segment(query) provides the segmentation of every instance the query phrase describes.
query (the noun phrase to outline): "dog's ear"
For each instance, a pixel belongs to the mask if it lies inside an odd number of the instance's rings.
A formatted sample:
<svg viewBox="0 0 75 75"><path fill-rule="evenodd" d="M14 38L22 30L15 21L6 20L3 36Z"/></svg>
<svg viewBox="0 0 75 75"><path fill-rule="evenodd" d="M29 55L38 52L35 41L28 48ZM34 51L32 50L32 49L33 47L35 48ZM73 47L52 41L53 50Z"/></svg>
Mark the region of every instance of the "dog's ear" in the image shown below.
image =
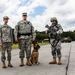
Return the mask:
<svg viewBox="0 0 75 75"><path fill-rule="evenodd" d="M39 44L38 46L37 44L38 50L40 48Z"/></svg>
<svg viewBox="0 0 75 75"><path fill-rule="evenodd" d="M37 40L33 40L35 41L32 41L32 45L33 43L34 47L37 42Z"/></svg>

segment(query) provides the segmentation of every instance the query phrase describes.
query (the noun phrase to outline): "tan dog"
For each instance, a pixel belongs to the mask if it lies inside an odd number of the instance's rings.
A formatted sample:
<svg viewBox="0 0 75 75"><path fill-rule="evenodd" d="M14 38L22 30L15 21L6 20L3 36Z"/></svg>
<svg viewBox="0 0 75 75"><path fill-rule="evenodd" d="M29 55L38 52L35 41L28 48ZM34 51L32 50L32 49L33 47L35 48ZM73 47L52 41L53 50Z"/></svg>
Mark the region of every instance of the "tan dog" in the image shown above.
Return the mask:
<svg viewBox="0 0 75 75"><path fill-rule="evenodd" d="M31 56L30 60L32 64L39 64L38 61L39 52L37 52L33 51Z"/></svg>
<svg viewBox="0 0 75 75"><path fill-rule="evenodd" d="M38 50L39 50L40 47L37 42L36 44L35 42L34 47L34 48L31 55L30 60L32 64L39 64L38 60L39 54Z"/></svg>

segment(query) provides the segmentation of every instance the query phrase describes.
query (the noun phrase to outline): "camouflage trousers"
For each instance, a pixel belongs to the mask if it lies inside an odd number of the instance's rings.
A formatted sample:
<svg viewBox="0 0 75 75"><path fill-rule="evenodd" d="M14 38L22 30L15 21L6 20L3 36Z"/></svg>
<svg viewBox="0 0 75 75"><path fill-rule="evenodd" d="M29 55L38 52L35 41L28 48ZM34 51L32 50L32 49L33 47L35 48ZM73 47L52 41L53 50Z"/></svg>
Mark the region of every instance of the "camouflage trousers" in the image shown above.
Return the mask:
<svg viewBox="0 0 75 75"><path fill-rule="evenodd" d="M20 48L19 58L23 59L25 56L25 52L26 54L26 58L29 59L31 55L31 39L25 39L27 40L23 39L20 39L19 42L19 50Z"/></svg>
<svg viewBox="0 0 75 75"><path fill-rule="evenodd" d="M50 39L51 47L52 51L51 51L53 58L57 58L55 57L61 58L61 41L57 42L58 43L54 46L51 44L55 44L56 42L52 42L56 39ZM56 40L56 41L57 41L58 40Z"/></svg>
<svg viewBox="0 0 75 75"><path fill-rule="evenodd" d="M7 51L7 60L10 61L11 59L11 49L12 51L11 43L3 43L1 49L1 61L4 62L6 60L5 51Z"/></svg>

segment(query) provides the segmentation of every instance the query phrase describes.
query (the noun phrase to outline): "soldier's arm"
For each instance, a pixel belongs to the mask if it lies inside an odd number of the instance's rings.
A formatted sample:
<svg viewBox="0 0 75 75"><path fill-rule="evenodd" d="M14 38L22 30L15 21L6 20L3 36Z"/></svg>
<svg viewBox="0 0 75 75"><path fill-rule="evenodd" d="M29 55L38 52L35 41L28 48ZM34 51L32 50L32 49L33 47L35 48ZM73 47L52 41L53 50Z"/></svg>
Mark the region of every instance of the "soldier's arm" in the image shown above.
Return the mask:
<svg viewBox="0 0 75 75"><path fill-rule="evenodd" d="M14 31L14 37L17 38L19 37L17 37L18 33L18 25L16 25Z"/></svg>
<svg viewBox="0 0 75 75"><path fill-rule="evenodd" d="M59 29L57 32L57 34L62 34L63 32L63 30L60 24L58 25Z"/></svg>
<svg viewBox="0 0 75 75"><path fill-rule="evenodd" d="M34 38L36 38L36 34L34 30L34 28L32 24L33 23L29 23L31 24L31 28L32 38L36 39Z"/></svg>
<svg viewBox="0 0 75 75"><path fill-rule="evenodd" d="M14 40L13 33L14 35L12 28L11 29L11 41L13 45L13 38Z"/></svg>
<svg viewBox="0 0 75 75"><path fill-rule="evenodd" d="M1 35L1 25L0 28L0 46L2 46Z"/></svg>

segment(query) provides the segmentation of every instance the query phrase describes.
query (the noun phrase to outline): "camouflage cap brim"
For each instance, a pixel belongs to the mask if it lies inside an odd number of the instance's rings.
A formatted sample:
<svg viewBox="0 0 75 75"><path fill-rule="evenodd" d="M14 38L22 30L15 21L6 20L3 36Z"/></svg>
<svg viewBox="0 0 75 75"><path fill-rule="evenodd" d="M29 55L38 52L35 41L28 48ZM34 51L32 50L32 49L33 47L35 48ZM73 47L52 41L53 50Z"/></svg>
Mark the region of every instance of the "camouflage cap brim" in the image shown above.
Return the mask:
<svg viewBox="0 0 75 75"><path fill-rule="evenodd" d="M27 16L27 13L22 13L23 16Z"/></svg>
<svg viewBox="0 0 75 75"><path fill-rule="evenodd" d="M9 19L9 17L8 16L4 16L3 19L4 20L5 19Z"/></svg>

